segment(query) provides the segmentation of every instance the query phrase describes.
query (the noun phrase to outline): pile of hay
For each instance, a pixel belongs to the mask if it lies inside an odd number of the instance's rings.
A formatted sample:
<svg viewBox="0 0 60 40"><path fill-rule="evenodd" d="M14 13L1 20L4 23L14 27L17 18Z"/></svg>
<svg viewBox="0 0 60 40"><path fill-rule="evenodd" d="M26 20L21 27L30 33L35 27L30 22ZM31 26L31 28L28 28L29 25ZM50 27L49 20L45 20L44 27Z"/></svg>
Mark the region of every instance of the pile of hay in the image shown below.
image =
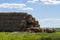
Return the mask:
<svg viewBox="0 0 60 40"><path fill-rule="evenodd" d="M44 32L51 33L56 31L53 29L40 28L39 22L37 21L36 20L31 14L29 14L22 12L3 12L1 13L0 14L0 31L12 32L15 31L22 31L35 32Z"/></svg>
<svg viewBox="0 0 60 40"><path fill-rule="evenodd" d="M26 13L20 12L4 12L6 13L3 12L1 13L0 14L0 31L9 31L7 32L16 31L26 31L30 28L39 29L40 27L39 22L35 20L35 18L31 15Z"/></svg>

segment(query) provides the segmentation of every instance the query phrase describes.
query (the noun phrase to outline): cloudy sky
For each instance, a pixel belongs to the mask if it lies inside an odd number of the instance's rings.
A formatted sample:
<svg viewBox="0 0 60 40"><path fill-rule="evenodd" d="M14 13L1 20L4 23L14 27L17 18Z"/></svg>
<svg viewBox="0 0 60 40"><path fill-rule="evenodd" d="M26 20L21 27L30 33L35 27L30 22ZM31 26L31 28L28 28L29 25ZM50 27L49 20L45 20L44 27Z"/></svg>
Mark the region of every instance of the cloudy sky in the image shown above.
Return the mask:
<svg viewBox="0 0 60 40"><path fill-rule="evenodd" d="M0 12L26 12L32 15L37 19L35 20L38 20L41 26L41 27L50 28L60 28L60 0L0 0Z"/></svg>

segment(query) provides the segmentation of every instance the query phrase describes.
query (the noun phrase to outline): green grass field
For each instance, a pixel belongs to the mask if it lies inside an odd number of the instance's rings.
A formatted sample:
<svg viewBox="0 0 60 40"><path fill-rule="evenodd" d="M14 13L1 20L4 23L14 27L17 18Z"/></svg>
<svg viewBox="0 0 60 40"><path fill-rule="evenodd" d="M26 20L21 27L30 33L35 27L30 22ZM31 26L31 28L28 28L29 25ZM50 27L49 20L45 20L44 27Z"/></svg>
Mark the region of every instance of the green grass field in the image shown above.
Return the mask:
<svg viewBox="0 0 60 40"><path fill-rule="evenodd" d="M56 29L57 32L53 33L40 33L42 32L38 33L34 33L24 32L0 32L0 40L60 40L60 29Z"/></svg>
<svg viewBox="0 0 60 40"><path fill-rule="evenodd" d="M60 32L52 33L34 33L22 32L0 32L0 40L60 40Z"/></svg>

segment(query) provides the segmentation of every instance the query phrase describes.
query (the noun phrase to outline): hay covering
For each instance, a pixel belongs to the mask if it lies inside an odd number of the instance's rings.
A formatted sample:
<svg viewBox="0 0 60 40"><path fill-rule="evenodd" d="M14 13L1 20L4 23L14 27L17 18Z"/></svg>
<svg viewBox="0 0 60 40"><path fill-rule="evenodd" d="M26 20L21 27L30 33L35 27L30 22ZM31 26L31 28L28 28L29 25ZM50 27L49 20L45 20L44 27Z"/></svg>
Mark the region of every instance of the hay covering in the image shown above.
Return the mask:
<svg viewBox="0 0 60 40"><path fill-rule="evenodd" d="M20 12L3 12L1 13L0 14L0 31L9 31L7 32L14 31L27 31L29 29L33 28L37 29L38 28L39 30L40 27L39 22L35 20L35 18L31 15L26 13Z"/></svg>

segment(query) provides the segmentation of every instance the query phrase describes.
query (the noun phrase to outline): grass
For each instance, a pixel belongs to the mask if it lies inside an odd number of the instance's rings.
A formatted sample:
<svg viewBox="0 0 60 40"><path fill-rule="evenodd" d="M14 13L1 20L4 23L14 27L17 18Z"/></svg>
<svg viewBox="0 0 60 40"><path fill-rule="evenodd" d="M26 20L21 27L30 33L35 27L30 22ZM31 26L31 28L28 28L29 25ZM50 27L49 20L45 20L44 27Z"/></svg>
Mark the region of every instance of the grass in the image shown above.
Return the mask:
<svg viewBox="0 0 60 40"><path fill-rule="evenodd" d="M56 28L56 31L59 32L60 32L60 28Z"/></svg>
<svg viewBox="0 0 60 40"><path fill-rule="evenodd" d="M0 40L60 40L60 32L52 33L34 33L22 32L0 32Z"/></svg>

